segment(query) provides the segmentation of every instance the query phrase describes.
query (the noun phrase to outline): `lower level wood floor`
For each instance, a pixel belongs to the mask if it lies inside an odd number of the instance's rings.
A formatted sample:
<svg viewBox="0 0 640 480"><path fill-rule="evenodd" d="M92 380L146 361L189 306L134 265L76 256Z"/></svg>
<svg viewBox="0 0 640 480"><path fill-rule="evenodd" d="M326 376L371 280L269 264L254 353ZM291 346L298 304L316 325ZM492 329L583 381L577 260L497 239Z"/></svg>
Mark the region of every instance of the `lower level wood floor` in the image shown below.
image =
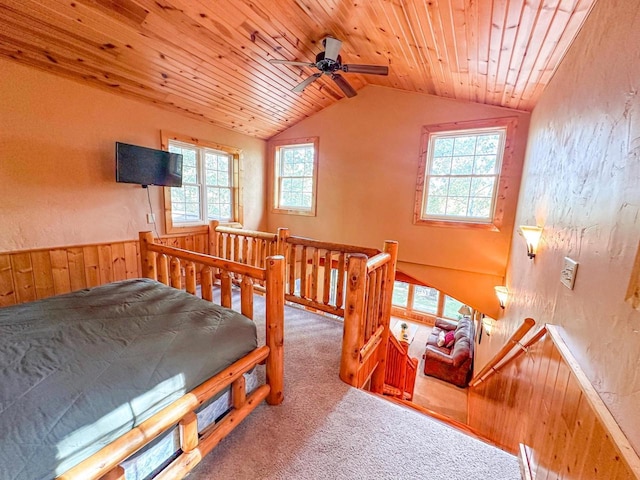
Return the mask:
<svg viewBox="0 0 640 480"><path fill-rule="evenodd" d="M419 360L413 402L419 405L447 416L460 422L467 423L468 416L467 393L468 389L463 389L456 386L432 377L424 375L424 361L422 357L423 356L427 339L431 331L432 327L416 323L412 324L419 326L412 344L409 346L409 354ZM406 320L402 320L408 323L412 323Z"/></svg>

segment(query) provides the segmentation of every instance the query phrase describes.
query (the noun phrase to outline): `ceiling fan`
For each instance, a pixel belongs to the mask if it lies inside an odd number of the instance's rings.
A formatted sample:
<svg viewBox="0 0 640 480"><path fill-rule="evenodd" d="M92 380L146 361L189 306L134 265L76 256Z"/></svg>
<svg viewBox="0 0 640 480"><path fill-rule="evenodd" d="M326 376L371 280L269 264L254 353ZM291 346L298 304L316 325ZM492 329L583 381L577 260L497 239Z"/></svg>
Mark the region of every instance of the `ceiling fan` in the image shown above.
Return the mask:
<svg viewBox="0 0 640 480"><path fill-rule="evenodd" d="M315 62L307 62L291 61L276 59L270 59L269 62L273 64L283 64L299 66L304 66L317 68L319 72L312 75L294 87L292 91L297 92L301 92L309 85L325 74L330 76L347 97L353 97L357 95L356 91L348 82L344 77L337 72L383 75L387 76L389 71L388 66L376 65L346 64L342 64L342 60L339 54L342 45L341 41L332 37L327 37L322 41L326 51L317 54Z"/></svg>

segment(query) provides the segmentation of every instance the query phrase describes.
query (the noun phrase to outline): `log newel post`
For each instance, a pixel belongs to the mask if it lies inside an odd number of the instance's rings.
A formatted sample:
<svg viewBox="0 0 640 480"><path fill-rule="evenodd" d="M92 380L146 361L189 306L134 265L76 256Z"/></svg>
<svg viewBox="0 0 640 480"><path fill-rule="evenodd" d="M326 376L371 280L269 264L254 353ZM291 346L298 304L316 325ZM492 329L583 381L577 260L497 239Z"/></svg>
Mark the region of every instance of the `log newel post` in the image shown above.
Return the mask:
<svg viewBox="0 0 640 480"><path fill-rule="evenodd" d="M266 264L266 343L270 351L266 361L266 378L271 390L266 399L269 405L279 405L284 399L284 282L284 272L285 260L282 255L267 257Z"/></svg>
<svg viewBox="0 0 640 480"><path fill-rule="evenodd" d="M285 256L287 239L289 238L290 232L288 228L278 228L277 233L277 254L280 255Z"/></svg>
<svg viewBox="0 0 640 480"><path fill-rule="evenodd" d="M358 372L360 365L360 351L364 342L364 335L363 331L367 268L367 257L363 254L353 254L349 256L347 271L347 287L345 307L344 324L340 370L340 378L347 384L360 388L358 384Z"/></svg>
<svg viewBox="0 0 640 480"><path fill-rule="evenodd" d="M388 265L386 278L383 279L382 293L384 297L380 300L384 302L382 314L382 324L384 327L381 343L378 348L378 364L372 376L371 388L371 392L383 394L386 366L386 361L390 331L390 323L392 294L394 285L398 250L398 242L394 241L385 241L383 252L390 254L390 260ZM403 368L405 372L402 377L406 376L406 361L405 359ZM404 392L404 378L401 383Z"/></svg>
<svg viewBox="0 0 640 480"><path fill-rule="evenodd" d="M139 239L141 259L142 277L157 280L156 256L155 252L149 250L147 245L153 244L153 236L152 232L139 232Z"/></svg>
<svg viewBox="0 0 640 480"><path fill-rule="evenodd" d="M209 255L216 256L218 255L218 238L216 230L219 225L219 220L211 220L209 223L208 235L209 245Z"/></svg>

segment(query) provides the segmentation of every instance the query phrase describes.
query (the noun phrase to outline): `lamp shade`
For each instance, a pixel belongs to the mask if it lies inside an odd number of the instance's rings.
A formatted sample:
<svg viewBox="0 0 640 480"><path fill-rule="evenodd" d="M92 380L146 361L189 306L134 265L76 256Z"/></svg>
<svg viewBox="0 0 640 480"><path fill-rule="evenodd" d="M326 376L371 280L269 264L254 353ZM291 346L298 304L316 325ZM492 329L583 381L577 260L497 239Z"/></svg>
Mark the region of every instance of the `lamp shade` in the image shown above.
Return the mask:
<svg viewBox="0 0 640 480"><path fill-rule="evenodd" d="M527 245L527 253L530 258L534 258L536 254L538 246L539 241L541 237L542 231L542 227L532 226L519 226L519 230L524 238Z"/></svg>
<svg viewBox="0 0 640 480"><path fill-rule="evenodd" d="M505 308L505 307L509 292L506 286L495 286L494 289L497 297L500 303L500 308Z"/></svg>
<svg viewBox="0 0 640 480"><path fill-rule="evenodd" d="M469 316L473 313L472 312L469 306L465 305L462 305L458 311L458 313L464 316Z"/></svg>

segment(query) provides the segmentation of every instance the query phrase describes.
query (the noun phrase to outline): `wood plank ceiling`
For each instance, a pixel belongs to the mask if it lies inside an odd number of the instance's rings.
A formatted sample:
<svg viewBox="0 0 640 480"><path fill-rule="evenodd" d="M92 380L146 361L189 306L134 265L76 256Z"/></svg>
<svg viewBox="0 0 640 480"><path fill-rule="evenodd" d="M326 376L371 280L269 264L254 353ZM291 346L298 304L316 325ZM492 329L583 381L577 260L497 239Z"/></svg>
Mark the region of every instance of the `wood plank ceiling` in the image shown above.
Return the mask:
<svg viewBox="0 0 640 480"><path fill-rule="evenodd" d="M311 68L269 64L271 58L314 62L315 54L323 50L321 41L327 34L344 41L341 53L345 63L390 65L390 76L343 74L356 89L372 84L531 111L596 0L175 0L0 0L0 55L47 71L138 99L256 137L266 139L345 97L338 87L325 76L301 93L291 92L291 88L316 71Z"/></svg>

